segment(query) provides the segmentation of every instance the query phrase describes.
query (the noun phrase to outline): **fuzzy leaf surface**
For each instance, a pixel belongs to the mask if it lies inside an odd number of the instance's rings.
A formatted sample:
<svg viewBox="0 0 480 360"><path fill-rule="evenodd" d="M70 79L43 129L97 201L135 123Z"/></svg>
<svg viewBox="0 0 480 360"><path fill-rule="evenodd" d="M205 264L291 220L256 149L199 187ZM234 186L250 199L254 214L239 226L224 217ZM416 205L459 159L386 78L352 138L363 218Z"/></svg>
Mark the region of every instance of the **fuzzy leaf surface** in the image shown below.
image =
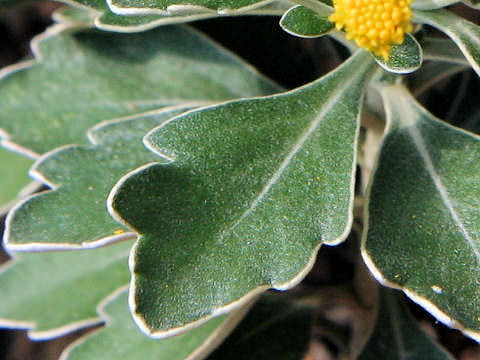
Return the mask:
<svg viewBox="0 0 480 360"><path fill-rule="evenodd" d="M96 311L97 305L115 290L129 282L129 274L127 260L132 241L128 241L100 249L73 252L33 253L22 253L14 254L13 260L3 266L0 276L0 287L2 295L0 301L0 326L6 327L31 329L29 335L34 338L39 339L55 337L72 331L78 328L87 326L101 322Z"/></svg>
<svg viewBox="0 0 480 360"><path fill-rule="evenodd" d="M270 0L107 0L107 3L113 13L121 15L140 15L181 13L186 14L198 12L205 12L207 11L224 15L247 11L274 1Z"/></svg>
<svg viewBox="0 0 480 360"><path fill-rule="evenodd" d="M34 40L33 45L37 59L34 63L25 64L20 70L18 65L2 71L4 75L0 85L0 126L9 136L8 141L13 142L36 153L43 153L62 145L87 143L86 133L89 128L103 120L142 112L188 101L218 101L275 92L278 88L258 75L254 70L228 52L198 33L183 27L164 27L136 34L118 34L90 30L74 33L68 30L68 25L59 24Z"/></svg>
<svg viewBox="0 0 480 360"><path fill-rule="evenodd" d="M467 5L476 9L479 9L480 7L480 1L478 0L464 0L463 3L465 3Z"/></svg>
<svg viewBox="0 0 480 360"><path fill-rule="evenodd" d="M401 85L382 88L382 92L388 120L386 134L371 187L368 208L368 225L365 231L363 250L364 258L373 274L383 283L402 289L406 294L447 325L460 329L473 338L480 339L480 226L480 165L478 161L480 154L480 141L478 137L448 125L435 118L417 103Z"/></svg>
<svg viewBox="0 0 480 360"><path fill-rule="evenodd" d="M336 71L315 82L293 91L268 97L235 101L194 111L171 121L153 131L146 138L147 145L164 157L175 160L167 165L151 165L125 176L111 194L109 206L115 210L114 216L130 225L141 234L131 258L133 273L132 283L134 314L144 331L158 337L172 335L204 321L212 315L228 311L267 288L289 289L301 280L311 266L321 243L336 244L344 240L350 227L359 112L363 89L376 65L365 52L359 52Z"/></svg>
<svg viewBox="0 0 480 360"><path fill-rule="evenodd" d="M280 26L287 32L293 35L301 37L310 38L319 37L325 35L329 32L334 29L334 24L328 20L327 16L321 16L318 12L301 5L298 5L288 10L282 17L280 21Z"/></svg>
<svg viewBox="0 0 480 360"><path fill-rule="evenodd" d="M358 360L376 360L388 357L389 360L422 360L426 359L433 360L453 360L453 358L444 350L429 336L421 329L416 321L412 316L400 297L391 290L382 288L380 292L379 304L379 308L375 327L369 341L358 358Z"/></svg>
<svg viewBox="0 0 480 360"><path fill-rule="evenodd" d="M110 190L123 175L147 163L158 161L158 157L144 146L142 139L148 132L170 118L186 110L188 108L176 108L156 111L122 120L103 123L88 132L92 146L73 146L47 153L36 162L31 171L35 177L52 187L54 190L36 194L19 203L8 215L4 239L7 249L14 251L50 250L97 247L127 237L133 237L133 233L125 233L128 229L111 218L105 206Z"/></svg>
<svg viewBox="0 0 480 360"><path fill-rule="evenodd" d="M0 147L0 162L2 169L0 172L0 216L4 211L1 209L6 209L9 204L17 198L20 191L32 181L28 176L28 170L34 161L30 159Z"/></svg>
<svg viewBox="0 0 480 360"><path fill-rule="evenodd" d="M217 342L223 331L228 331L237 316L232 315L214 318L203 325L179 336L160 340L149 338L139 330L132 318L128 308L127 293L124 291L100 310L107 325L95 333L82 338L64 351L60 360L79 360L88 359L119 360L142 359L153 358L159 360L179 360L194 359L211 349Z"/></svg>
<svg viewBox="0 0 480 360"><path fill-rule="evenodd" d="M413 9L424 10L430 10L439 9L460 2L459 0L416 0L412 2L412 7Z"/></svg>
<svg viewBox="0 0 480 360"><path fill-rule="evenodd" d="M118 360L139 359L153 357L159 360L177 360L196 359L207 354L227 335L244 315L246 309L242 309L227 316L219 316L198 327L178 336L165 339L152 339L139 332L128 310L127 293L122 293L100 310L106 322L106 327L91 335L81 339L64 351L60 360L100 359L105 360ZM304 354L309 342L315 307L307 304L303 305L291 303L288 296L270 294L261 298L253 307L245 318L225 342L206 359L211 360L220 360L261 359L268 358L267 354L278 360L300 359Z"/></svg>
<svg viewBox="0 0 480 360"><path fill-rule="evenodd" d="M417 96L437 83L458 73L470 69L469 65L463 65L451 62L447 62L433 61L434 62L429 62L424 65L412 76L408 80L408 86L413 95Z"/></svg>
<svg viewBox="0 0 480 360"><path fill-rule="evenodd" d="M432 60L432 62L443 62L456 64L469 66L469 64L458 47L451 39L446 39L427 37L421 40L421 46L423 50L424 58L426 60Z"/></svg>
<svg viewBox="0 0 480 360"><path fill-rule="evenodd" d="M54 15L55 20L60 22L87 23L94 25L101 30L120 32L136 32L149 30L154 28L160 26L190 22L198 20L219 17L218 13L207 10L184 14L167 14L126 16L114 14L106 5L104 8L96 9L93 11L86 11L85 9L73 8L64 8L56 12ZM245 12L232 14L237 16L252 15L261 15L280 16L293 5L289 2L285 1L276 1Z"/></svg>
<svg viewBox="0 0 480 360"><path fill-rule="evenodd" d="M79 7L65 6L61 7L52 13L52 18L55 22L60 23L74 24L80 26L84 25L86 27L94 27L95 18L101 15L101 9L98 10L89 8Z"/></svg>
<svg viewBox="0 0 480 360"><path fill-rule="evenodd" d="M477 74L480 76L480 26L477 25L447 10L436 10L432 11L415 11L414 14L415 20L435 27L446 34L455 42Z"/></svg>
<svg viewBox="0 0 480 360"><path fill-rule="evenodd" d="M378 64L387 71L394 73L403 74L414 72L415 70L419 69L423 61L423 54L422 49L416 39L411 34L406 34L404 42L398 45L393 45L390 51L390 56L388 61L386 61L381 57L374 56Z"/></svg>

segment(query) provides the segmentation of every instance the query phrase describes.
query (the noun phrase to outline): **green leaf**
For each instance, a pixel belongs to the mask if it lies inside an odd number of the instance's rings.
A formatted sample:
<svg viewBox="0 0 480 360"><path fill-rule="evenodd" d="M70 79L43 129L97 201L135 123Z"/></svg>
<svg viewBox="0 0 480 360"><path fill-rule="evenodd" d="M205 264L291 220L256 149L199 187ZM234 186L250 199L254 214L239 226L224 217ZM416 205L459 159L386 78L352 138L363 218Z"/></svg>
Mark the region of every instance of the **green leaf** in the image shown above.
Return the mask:
<svg viewBox="0 0 480 360"><path fill-rule="evenodd" d="M123 16L112 13L106 5L105 8L95 11L88 11L76 8L64 8L58 11L54 14L54 18L60 22L86 23L90 21L91 25L95 25L97 28L108 31L125 32L136 32L149 30L159 26L189 22L204 19L212 18L222 16L217 13L209 11L198 12L191 14L175 14L153 15ZM255 15L261 15L280 16L291 7L291 3L284 1L276 1L245 12L232 14L236 16ZM81 13L88 13L82 15Z"/></svg>
<svg viewBox="0 0 480 360"><path fill-rule="evenodd" d="M106 0L111 11L119 15L144 15L159 14L163 15L174 14L191 14L208 11L224 15L229 15L238 12L244 12L270 3L273 0Z"/></svg>
<svg viewBox="0 0 480 360"><path fill-rule="evenodd" d="M449 63L469 66L468 62L463 55L456 45L451 39L447 39L435 38L428 37L421 40L421 46L423 50L424 60L430 60L436 62L445 62Z"/></svg>
<svg viewBox="0 0 480 360"><path fill-rule="evenodd" d="M393 73L404 74L416 71L421 65L423 61L423 56L422 49L416 39L411 34L405 34L405 41L401 44L393 45L390 51L389 61L385 61L382 56L374 56L378 64L385 70Z"/></svg>
<svg viewBox="0 0 480 360"><path fill-rule="evenodd" d="M182 27L165 27L137 34L118 34L95 31L85 31L72 34L69 25L59 24L34 40L33 47L38 60L33 63L27 63L6 69L0 85L0 127L10 134L9 142L13 142L36 153L42 153L66 144L86 144L86 130L103 120L142 112L188 101L216 101L275 92L279 88L262 78L250 67L228 52L196 32Z"/></svg>
<svg viewBox="0 0 480 360"><path fill-rule="evenodd" d="M307 301L303 302L300 297L296 302L287 295L283 295L271 293L263 296L255 305L242 322L220 347L209 356L206 360L242 360L261 359L296 360L304 358L310 342L313 323L317 309L315 305Z"/></svg>
<svg viewBox="0 0 480 360"><path fill-rule="evenodd" d="M113 215L142 233L132 256L133 281L132 285L134 313L145 332L155 337L165 337L184 331L215 315L226 312L267 288L287 289L298 283L312 266L317 250L322 243L337 244L345 239L352 221L352 206L359 110L365 84L376 67L369 54L361 51L335 71L311 84L281 95L236 101L191 112L166 123L146 137L146 144L165 158L175 160L167 165L150 165L126 175L109 196L109 206L117 211Z"/></svg>
<svg viewBox="0 0 480 360"><path fill-rule="evenodd" d="M480 7L480 1L478 0L464 0L463 3L465 3L467 5L476 9L479 9Z"/></svg>
<svg viewBox="0 0 480 360"><path fill-rule="evenodd" d="M9 204L18 198L20 191L32 181L28 176L28 170L34 161L30 159L0 147L0 162L2 169L2 176L0 176L0 215L4 213L9 207Z"/></svg>
<svg viewBox="0 0 480 360"><path fill-rule="evenodd" d="M127 32L142 31L154 28L154 27L180 23L190 22L203 19L208 19L222 16L217 13L209 11L199 11L192 14L153 15L133 16L127 16L117 15L112 12L108 11L96 19L95 24L98 28L109 31ZM276 16L280 16L292 5L288 2L284 1L276 1L244 12L230 14L234 16L261 15Z"/></svg>
<svg viewBox="0 0 480 360"><path fill-rule="evenodd" d="M456 3L461 2L458 0L414 0L411 5L412 9L425 10L431 10L438 9L449 6Z"/></svg>
<svg viewBox="0 0 480 360"><path fill-rule="evenodd" d="M454 41L478 75L480 75L480 27L473 23L460 17L449 11L445 10L436 10L434 11L415 11L414 14L415 21L416 21L434 26L447 35Z"/></svg>
<svg viewBox="0 0 480 360"><path fill-rule="evenodd" d="M358 360L375 360L387 358L390 360L423 360L427 359L432 360L454 360L451 356L430 338L419 326L416 321L410 314L408 309L400 297L390 290L382 288L380 293L379 308L375 327L369 341L358 358Z"/></svg>
<svg viewBox="0 0 480 360"><path fill-rule="evenodd" d="M60 360L100 359L105 360L119 360L153 358L160 360L179 360L203 358L223 340L245 314L249 306L242 308L228 316L221 316L211 319L206 323L183 334L166 339L152 339L139 332L128 311L127 294L124 292L100 309L107 327L79 339L64 351ZM270 294L260 299L233 333L207 360L261 359L272 358L280 360L299 359L305 354L309 341L316 307L308 303L292 302L291 296L286 295Z"/></svg>
<svg viewBox="0 0 480 360"><path fill-rule="evenodd" d="M12 328L25 328L30 329L29 336L35 339L43 339L59 336L82 327L100 323L96 310L97 304L119 287L129 282L129 275L127 263L131 242L124 242L100 249L86 251L68 252L14 254L14 259L5 265L0 275L0 287L2 295L0 301L0 326Z"/></svg>
<svg viewBox="0 0 480 360"><path fill-rule="evenodd" d="M333 0L317 0L320 2L332 8L333 8Z"/></svg>
<svg viewBox="0 0 480 360"><path fill-rule="evenodd" d="M381 92L384 100L388 121L386 133L371 186L368 204L368 216L363 245L364 258L375 277L383 283L401 289L411 298L445 324L459 329L475 339L480 339L480 230L480 166L478 160L480 153L480 138L448 125L435 118L419 105L401 85L382 88Z"/></svg>
<svg viewBox="0 0 480 360"><path fill-rule="evenodd" d="M74 146L60 149L47 153L36 162L31 171L32 176L50 186L53 190L34 195L17 204L7 216L4 240L6 248L11 251L39 251L96 247L127 238L136 237L131 233L125 233L129 230L112 219L105 206L109 192L121 176L141 166L159 159L143 145L142 139L149 131L170 118L183 112L189 108L168 108L129 118L102 123L89 131L88 136L93 146Z"/></svg>
<svg viewBox="0 0 480 360"><path fill-rule="evenodd" d="M94 9L79 7L64 6L56 10L52 15L52 19L56 22L61 23L74 24L79 26L90 27L94 27L95 18L99 16L101 12ZM104 9L107 9L106 5Z"/></svg>
<svg viewBox="0 0 480 360"><path fill-rule="evenodd" d="M433 61L424 65L408 79L408 86L413 95L417 96L436 84L440 81L471 68L468 66L450 62L445 62Z"/></svg>
<svg viewBox="0 0 480 360"><path fill-rule="evenodd" d="M304 6L315 11L322 16L327 16L329 15L334 11L333 6L332 0L304 0L300 3ZM296 2L299 3L301 2Z"/></svg>
<svg viewBox="0 0 480 360"><path fill-rule="evenodd" d="M81 338L64 350L60 360L82 360L87 359L118 360L144 359L173 360L196 359L206 355L224 339L245 313L246 309L240 309L239 313L234 313L229 316L221 316L213 319L201 326L179 336L161 340L152 339L139 331L128 310L127 293L124 291L109 302L103 304L99 310L106 324L105 328Z"/></svg>
<svg viewBox="0 0 480 360"><path fill-rule="evenodd" d="M440 81L470 68L469 64L454 42L450 39L433 38L429 37L421 39L421 46L423 50L423 55L424 59L429 61L407 79L409 88L414 96L417 96Z"/></svg>
<svg viewBox="0 0 480 360"><path fill-rule="evenodd" d="M296 36L308 38L320 37L328 33L334 29L334 24L329 21L327 17L321 15L315 11L301 5L297 5L286 12L282 17L280 21L280 25L282 29L291 34Z"/></svg>

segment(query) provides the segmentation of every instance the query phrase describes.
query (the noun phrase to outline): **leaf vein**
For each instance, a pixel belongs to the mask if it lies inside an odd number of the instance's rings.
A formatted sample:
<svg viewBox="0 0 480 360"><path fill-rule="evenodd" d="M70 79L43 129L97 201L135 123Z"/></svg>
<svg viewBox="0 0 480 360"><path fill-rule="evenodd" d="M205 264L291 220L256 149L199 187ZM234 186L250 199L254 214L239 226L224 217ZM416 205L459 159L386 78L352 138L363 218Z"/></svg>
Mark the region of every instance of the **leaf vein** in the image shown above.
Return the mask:
<svg viewBox="0 0 480 360"><path fill-rule="evenodd" d="M227 233L230 233L248 216L253 212L266 196L272 187L276 184L283 173L295 156L300 150L311 135L317 128L323 119L324 117L343 95L343 87L339 87L333 94L333 99L322 106L309 127L294 145L291 151L287 155L278 168L273 174L267 183L249 207L241 216L230 228Z"/></svg>
<svg viewBox="0 0 480 360"><path fill-rule="evenodd" d="M410 124L408 131L417 148L417 149L425 164L427 171L431 178L444 204L448 210L453 220L460 230L473 252L480 267L480 250L475 241L471 236L465 227L460 217L454 207L447 190L444 185L440 176L436 170L425 143L424 139L416 125L415 119L417 118L416 114L412 112L411 108L404 97L400 97L403 104L402 108L405 112L404 120Z"/></svg>

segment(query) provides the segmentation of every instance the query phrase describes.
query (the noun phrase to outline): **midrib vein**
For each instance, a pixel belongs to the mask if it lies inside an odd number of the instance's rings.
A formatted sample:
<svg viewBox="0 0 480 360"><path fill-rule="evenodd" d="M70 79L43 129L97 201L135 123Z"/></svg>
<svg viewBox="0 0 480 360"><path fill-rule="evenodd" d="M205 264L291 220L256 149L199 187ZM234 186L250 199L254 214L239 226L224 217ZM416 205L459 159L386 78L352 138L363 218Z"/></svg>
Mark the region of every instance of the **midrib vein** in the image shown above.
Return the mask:
<svg viewBox="0 0 480 360"><path fill-rule="evenodd" d="M418 115L411 110L411 105L406 100L404 94L399 94L396 101L400 103L399 110L403 111L403 115L401 117L403 122L409 125L407 128L410 136L412 139L426 167L428 173L440 195L442 201L448 210L454 222L458 227L475 255L478 264L480 267L480 251L474 239L470 235L468 231L465 227L454 207L451 201L448 193L442 181L440 176L436 170L426 145L423 137L419 131L417 124Z"/></svg>
<svg viewBox="0 0 480 360"><path fill-rule="evenodd" d="M294 145L292 149L281 163L277 170L273 174L267 183L249 207L241 216L230 228L228 232L232 232L243 220L253 212L269 192L273 185L275 185L285 170L289 165L295 156L300 150L312 134L317 128L324 118L327 113L334 107L345 92L357 78L356 76L352 76L349 81L336 88L329 100L324 103L317 113L316 117L311 123L307 130L301 135Z"/></svg>

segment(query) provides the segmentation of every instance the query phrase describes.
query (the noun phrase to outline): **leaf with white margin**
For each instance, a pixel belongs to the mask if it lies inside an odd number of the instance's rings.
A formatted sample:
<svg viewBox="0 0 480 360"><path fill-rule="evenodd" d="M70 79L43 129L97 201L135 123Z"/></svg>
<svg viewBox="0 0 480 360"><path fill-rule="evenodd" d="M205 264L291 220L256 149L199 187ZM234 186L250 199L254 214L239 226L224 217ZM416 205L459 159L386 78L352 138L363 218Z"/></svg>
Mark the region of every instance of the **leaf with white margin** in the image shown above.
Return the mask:
<svg viewBox="0 0 480 360"><path fill-rule="evenodd" d="M421 329L416 321L409 312L406 305L398 295L394 291L380 288L379 305L375 327L369 341L358 358L358 360L375 360L388 358L390 360L423 360L427 359L432 360L453 360L453 357L444 350L428 335Z"/></svg>
<svg viewBox="0 0 480 360"><path fill-rule="evenodd" d="M370 188L367 207L368 211L362 247L363 257L370 270L381 283L401 289L414 301L422 306L440 321L463 332L476 340L480 340L480 238L480 139L476 136L449 125L436 119L417 103L402 85L382 87L381 92L385 105L388 122L377 165Z"/></svg>
<svg viewBox="0 0 480 360"><path fill-rule="evenodd" d="M55 20L61 22L73 22L90 21L90 23L100 29L108 31L125 32L136 32L149 30L159 26L189 22L218 17L222 15L208 11L189 14L155 15L124 16L115 14L106 7L103 10L90 12L76 8L63 8L54 13ZM292 6L291 2L283 1L277 1L246 12L231 14L234 16L257 15L280 16ZM82 11L91 14L90 17L81 15Z"/></svg>
<svg viewBox="0 0 480 360"><path fill-rule="evenodd" d="M227 312L268 288L287 289L297 284L310 269L321 244L337 244L344 240L351 226L359 110L365 85L377 67L370 54L360 51L334 71L319 80L287 93L267 97L239 100L190 112L169 122L150 133L146 138L146 144L163 157L174 161L168 164L149 165L125 176L111 192L108 203L115 217L129 225L141 234L130 259L133 273L131 288L131 306L139 326L152 336L160 338L177 334L202 323L212 316Z"/></svg>
<svg viewBox="0 0 480 360"><path fill-rule="evenodd" d="M52 15L52 20L58 23L64 23L81 25L85 25L85 27L93 27L95 20L102 12L98 9L78 7L64 6L56 10Z"/></svg>
<svg viewBox="0 0 480 360"><path fill-rule="evenodd" d="M224 315L211 319L206 323L181 335L161 340L149 338L139 331L128 310L126 293L124 292L101 309L102 318L106 319L106 327L79 339L63 351L60 360L100 359L105 360L124 360L150 358L161 360L186 360L201 359L218 346L243 317L250 306L243 307L228 316ZM312 304L291 301L289 295L269 294L264 296L254 305L240 324L221 346L209 356L207 360L229 360L274 358L280 360L285 359L300 359L305 353L309 344L316 307Z"/></svg>
<svg viewBox="0 0 480 360"><path fill-rule="evenodd" d="M20 191L32 181L28 176L28 170L33 163L33 160L0 147L0 165L2 169L0 173L0 216L6 210L13 201L17 199Z"/></svg>
<svg viewBox="0 0 480 360"><path fill-rule="evenodd" d="M470 65L461 52L452 40L448 38L444 39L427 37L422 39L420 43L423 50L424 59L429 61L407 79L408 86L410 90L415 97L443 79L445 79L465 70L470 69Z"/></svg>
<svg viewBox="0 0 480 360"><path fill-rule="evenodd" d="M425 10L431 10L438 9L452 5L461 1L457 0L414 0L411 5L412 9Z"/></svg>
<svg viewBox="0 0 480 360"><path fill-rule="evenodd" d="M477 25L447 10L422 11L414 11L414 17L415 21L427 24L435 27L450 37L457 45L478 75L480 76L480 27Z"/></svg>
<svg viewBox="0 0 480 360"><path fill-rule="evenodd" d="M0 127L9 135L2 142L14 143L35 153L43 153L63 145L86 143L86 133L89 128L104 120L157 109L162 106L174 105L188 101L220 101L248 96L269 94L278 91L278 87L260 76L254 69L199 33L185 27L163 27L137 34L119 34L91 30L72 33L72 25L58 24L33 41L32 46L38 60L5 68L2 72L0 87Z"/></svg>
<svg viewBox="0 0 480 360"><path fill-rule="evenodd" d="M10 251L47 251L98 247L127 238L137 237L126 227L118 224L109 214L105 205L110 191L119 179L125 174L148 163L158 161L158 157L146 148L142 140L147 133L167 120L191 108L193 106L167 108L123 119L104 122L89 130L88 136L93 146L72 146L59 148L45 154L39 158L30 171L32 177L50 186L53 190L35 194L18 203L7 215L4 238L5 248Z"/></svg>
<svg viewBox="0 0 480 360"><path fill-rule="evenodd" d="M222 345L209 356L206 360L241 360L262 359L293 360L304 359L311 339L312 329L318 307L316 303L306 298L302 298L301 294L289 294L269 293L262 296L235 330L225 341Z"/></svg>
<svg viewBox="0 0 480 360"><path fill-rule="evenodd" d="M393 45L390 51L388 62L382 56L374 56L375 59L382 68L389 72L400 74L407 74L415 71L421 67L423 60L423 55L422 48L414 37L409 34L405 34L405 39L401 44Z"/></svg>
<svg viewBox="0 0 480 360"><path fill-rule="evenodd" d="M429 62L424 65L410 77L407 80L408 87L412 94L416 97L442 80L449 78L463 71L471 69L468 65L463 65L456 63L435 61L433 62Z"/></svg>
<svg viewBox="0 0 480 360"><path fill-rule="evenodd" d="M99 249L71 252L33 253L22 253L14 254L13 260L4 265L0 274L0 327L29 329L29 336L34 339L45 339L59 336L73 331L79 328L101 323L96 310L97 305L111 293L129 281L129 275L127 261L132 242L128 241Z"/></svg>
<svg viewBox="0 0 480 360"><path fill-rule="evenodd" d="M206 11L204 12L196 12L192 14L153 15L133 16L127 16L117 15L111 12L105 12L95 20L95 26L100 29L109 31L126 32L145 31L155 27L188 22L219 17L219 14ZM230 16L281 16L292 4L285 1L276 1L245 12L231 14Z"/></svg>
<svg viewBox="0 0 480 360"><path fill-rule="evenodd" d="M463 3L473 8L478 9L480 8L480 1L478 0L464 0Z"/></svg>
<svg viewBox="0 0 480 360"><path fill-rule="evenodd" d="M280 25L284 31L296 36L307 38L313 38L322 36L327 34L334 29L334 24L328 20L327 16L321 16L318 12L301 5L298 5L286 11L280 20Z"/></svg>
<svg viewBox="0 0 480 360"><path fill-rule="evenodd" d="M161 15L184 14L189 14L210 12L214 14L229 15L236 13L249 11L256 8L273 2L275 0L106 0L107 4L112 12L119 15L125 15L129 16L136 15Z"/></svg>
<svg viewBox="0 0 480 360"><path fill-rule="evenodd" d="M168 360L185 360L202 359L217 346L232 330L238 322L242 319L249 307L248 305L231 314L217 317L212 319L203 325L188 332L175 337L160 340L149 338L139 330L132 318L128 308L127 293L124 291L108 303L104 303L99 311L106 323L105 327L98 330L79 339L66 348L62 354L60 360L80 360L87 359L118 360L145 359Z"/></svg>
<svg viewBox="0 0 480 360"><path fill-rule="evenodd" d="M469 66L468 62L456 45L452 40L448 38L445 39L428 37L421 40L421 46L423 50L423 56L425 60L430 60L436 62L445 62L449 63Z"/></svg>

